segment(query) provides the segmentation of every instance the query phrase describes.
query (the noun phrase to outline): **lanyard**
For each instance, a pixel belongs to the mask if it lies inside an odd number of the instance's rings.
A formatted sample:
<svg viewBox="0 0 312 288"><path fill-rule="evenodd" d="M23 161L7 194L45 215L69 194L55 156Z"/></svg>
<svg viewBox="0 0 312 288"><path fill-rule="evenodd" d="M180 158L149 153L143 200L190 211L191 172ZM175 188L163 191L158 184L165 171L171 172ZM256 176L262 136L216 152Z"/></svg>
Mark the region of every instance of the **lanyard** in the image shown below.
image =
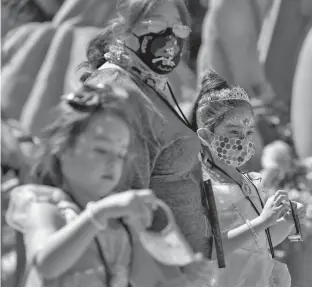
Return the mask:
<svg viewBox="0 0 312 288"><path fill-rule="evenodd" d="M180 107L180 106L175 96L174 95L174 94L171 87L167 81L167 84L170 94L178 109L182 116L182 119L178 113L176 113L175 109L173 109L177 115L185 124L187 126L191 129L194 130L191 127L191 125L187 118ZM168 104L172 107L168 102L167 100L167 104Z"/></svg>
<svg viewBox="0 0 312 288"><path fill-rule="evenodd" d="M234 179L227 173L222 169L209 160L207 160L210 164L222 173L224 174L238 185L242 191L242 185ZM274 248L272 242L270 232L268 227L265 231L268 241L270 249L270 252L272 256L272 258L275 258ZM263 209L264 205L264 204L260 196L259 192L257 188L254 184L249 178L245 176L237 169L238 172L241 173L244 178L248 179L248 181L252 184L256 191L260 201L262 209ZM255 205L250 198L250 197L245 195L246 198L252 206L259 217L261 214Z"/></svg>
<svg viewBox="0 0 312 288"><path fill-rule="evenodd" d="M151 85L148 84L147 81L145 81L135 74L130 72L133 80L135 81L136 78L140 80L154 91L157 95L180 120L189 128L196 133L197 132L193 130L191 125L187 118L183 112L175 96L171 87L168 82L166 82L170 95L178 109L181 114L182 115L179 115L172 105L169 102L164 95L161 95L162 93L158 91L157 90L156 88ZM141 72L138 68L134 67L132 67L132 71L133 69L136 73L140 74Z"/></svg>
<svg viewBox="0 0 312 288"><path fill-rule="evenodd" d="M225 268L225 259L223 246L222 239L219 222L218 218L218 214L212 187L211 181L212 180L202 181L203 187L202 186L203 192L203 202L204 206L207 210L212 232L215 242L216 252L218 263L219 268Z"/></svg>

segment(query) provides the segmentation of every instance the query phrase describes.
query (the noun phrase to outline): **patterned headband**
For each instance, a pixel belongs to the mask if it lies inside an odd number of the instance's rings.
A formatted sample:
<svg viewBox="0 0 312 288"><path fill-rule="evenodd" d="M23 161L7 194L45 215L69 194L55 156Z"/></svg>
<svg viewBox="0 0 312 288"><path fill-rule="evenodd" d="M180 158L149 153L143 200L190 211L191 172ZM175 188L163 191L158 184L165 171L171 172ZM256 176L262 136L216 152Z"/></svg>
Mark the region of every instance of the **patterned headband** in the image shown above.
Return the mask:
<svg viewBox="0 0 312 288"><path fill-rule="evenodd" d="M243 89L238 86L231 89L223 89L216 91L209 92L209 96L207 98L208 101L211 102L215 102L233 100L242 100L247 102L250 103L249 97L248 96L244 89Z"/></svg>

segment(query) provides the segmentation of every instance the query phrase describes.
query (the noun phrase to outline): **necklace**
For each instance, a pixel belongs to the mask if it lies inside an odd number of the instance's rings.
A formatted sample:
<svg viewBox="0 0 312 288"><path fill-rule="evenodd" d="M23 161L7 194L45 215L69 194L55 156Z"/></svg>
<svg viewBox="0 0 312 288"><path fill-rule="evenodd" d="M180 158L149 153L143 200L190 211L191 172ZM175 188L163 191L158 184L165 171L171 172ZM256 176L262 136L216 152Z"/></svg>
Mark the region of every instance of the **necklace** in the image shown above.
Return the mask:
<svg viewBox="0 0 312 288"><path fill-rule="evenodd" d="M250 197L252 193L251 189L248 182L244 179L242 184L241 187L242 191L244 195Z"/></svg>
<svg viewBox="0 0 312 288"><path fill-rule="evenodd" d="M243 184L241 184L230 176L227 172L222 169L212 162L211 160L207 159L207 161L210 165L218 170L229 178L237 184L241 189L246 198L252 206L259 217L261 214L253 202L248 195L244 194L247 193L243 191ZM265 231L269 245L272 258L275 258L275 255L271 237L270 232L268 227ZM237 169L237 170L244 178L244 182L247 182L247 178L249 183L251 183L255 189L259 198L262 209L263 209L264 205L264 204L261 198L258 190L254 183L247 177L245 176ZM247 184L249 187L244 189L249 189L247 192L248 194L250 189L250 193L251 193L251 189L249 185Z"/></svg>

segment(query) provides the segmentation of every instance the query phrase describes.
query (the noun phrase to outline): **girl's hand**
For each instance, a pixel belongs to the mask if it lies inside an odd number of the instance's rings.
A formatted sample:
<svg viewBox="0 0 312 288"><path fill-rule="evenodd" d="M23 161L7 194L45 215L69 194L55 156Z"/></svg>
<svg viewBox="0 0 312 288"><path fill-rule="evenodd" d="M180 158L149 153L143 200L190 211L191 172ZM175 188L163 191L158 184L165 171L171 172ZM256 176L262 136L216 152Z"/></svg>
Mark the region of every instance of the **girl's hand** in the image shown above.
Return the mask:
<svg viewBox="0 0 312 288"><path fill-rule="evenodd" d="M294 210L294 211L297 215L300 223L302 223L305 221L306 217L306 210L305 206L301 203L294 201L292 201L293 206ZM294 223L294 219L293 218L291 209L287 209L289 210L285 213L284 218L287 222Z"/></svg>
<svg viewBox="0 0 312 288"><path fill-rule="evenodd" d="M283 190L278 190L273 196L269 197L264 207L260 216L262 219L268 226L269 227L275 223L278 219L282 217L285 212L289 209L289 205L288 192Z"/></svg>
<svg viewBox="0 0 312 288"><path fill-rule="evenodd" d="M147 189L143 189L141 190L131 190L114 194L106 197L97 202L99 210L103 212L102 215L107 219L120 218L124 218L128 223L139 231L141 231L145 229L151 225L153 217L153 211L156 207L155 202L156 198L151 190Z"/></svg>

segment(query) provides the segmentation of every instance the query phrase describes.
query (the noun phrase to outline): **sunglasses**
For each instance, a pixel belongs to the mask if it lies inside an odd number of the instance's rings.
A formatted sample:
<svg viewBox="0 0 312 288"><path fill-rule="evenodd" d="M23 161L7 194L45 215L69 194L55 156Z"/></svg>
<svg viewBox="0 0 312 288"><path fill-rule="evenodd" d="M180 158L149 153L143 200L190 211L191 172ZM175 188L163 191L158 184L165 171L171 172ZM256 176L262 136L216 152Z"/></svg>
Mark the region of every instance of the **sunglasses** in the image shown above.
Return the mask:
<svg viewBox="0 0 312 288"><path fill-rule="evenodd" d="M160 33L164 32L167 28L172 28L173 33L178 37L183 39L188 37L190 35L191 31L190 27L186 26L187 25L179 24L169 25L168 23L161 21L152 20L142 21L141 23L146 26L149 33Z"/></svg>

